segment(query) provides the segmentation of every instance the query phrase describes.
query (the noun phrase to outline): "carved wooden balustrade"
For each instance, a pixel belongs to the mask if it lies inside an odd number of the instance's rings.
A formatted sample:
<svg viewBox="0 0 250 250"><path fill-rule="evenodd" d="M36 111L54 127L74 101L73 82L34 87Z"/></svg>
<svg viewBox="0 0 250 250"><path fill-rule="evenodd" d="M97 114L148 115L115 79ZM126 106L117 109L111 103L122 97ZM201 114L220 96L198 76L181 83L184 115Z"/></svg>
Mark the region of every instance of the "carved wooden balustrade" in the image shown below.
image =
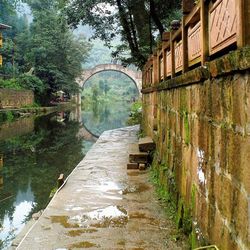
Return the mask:
<svg viewBox="0 0 250 250"><path fill-rule="evenodd" d="M186 72L189 70L199 66L203 66L210 58L214 58L228 52L228 51L250 45L250 30L249 32L250 18L248 15L250 12L250 0L200 0L195 5L194 0L182 0L182 7L183 15L182 22L174 21L172 31L163 33L162 42L148 60L143 69L143 88L151 87L155 84L167 79Z"/></svg>

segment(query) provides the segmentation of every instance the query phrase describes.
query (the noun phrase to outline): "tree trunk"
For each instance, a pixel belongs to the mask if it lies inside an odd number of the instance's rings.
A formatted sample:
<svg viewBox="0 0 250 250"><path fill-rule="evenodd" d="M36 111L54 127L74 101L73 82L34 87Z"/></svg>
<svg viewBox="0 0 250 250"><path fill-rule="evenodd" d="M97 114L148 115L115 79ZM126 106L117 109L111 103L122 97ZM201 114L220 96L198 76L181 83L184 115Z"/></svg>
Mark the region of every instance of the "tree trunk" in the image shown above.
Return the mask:
<svg viewBox="0 0 250 250"><path fill-rule="evenodd" d="M163 33L164 32L164 28L159 18L158 17L155 6L154 0L150 0L150 15L156 26L159 31L161 38Z"/></svg>

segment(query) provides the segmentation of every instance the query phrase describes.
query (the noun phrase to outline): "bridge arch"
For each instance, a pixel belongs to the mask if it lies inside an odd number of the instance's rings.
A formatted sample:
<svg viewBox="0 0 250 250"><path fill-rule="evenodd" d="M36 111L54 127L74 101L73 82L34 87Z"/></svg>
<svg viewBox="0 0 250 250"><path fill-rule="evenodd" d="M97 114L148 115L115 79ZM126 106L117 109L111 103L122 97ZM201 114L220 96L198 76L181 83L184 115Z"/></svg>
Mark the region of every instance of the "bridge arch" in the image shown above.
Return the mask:
<svg viewBox="0 0 250 250"><path fill-rule="evenodd" d="M77 79L77 82L81 88L83 88L86 81L94 75L101 72L106 71L115 71L120 72L126 75L133 81L137 88L140 95L140 91L142 87L142 73L141 71L137 71L130 69L118 64L100 64L91 69L87 69L83 71L81 76Z"/></svg>

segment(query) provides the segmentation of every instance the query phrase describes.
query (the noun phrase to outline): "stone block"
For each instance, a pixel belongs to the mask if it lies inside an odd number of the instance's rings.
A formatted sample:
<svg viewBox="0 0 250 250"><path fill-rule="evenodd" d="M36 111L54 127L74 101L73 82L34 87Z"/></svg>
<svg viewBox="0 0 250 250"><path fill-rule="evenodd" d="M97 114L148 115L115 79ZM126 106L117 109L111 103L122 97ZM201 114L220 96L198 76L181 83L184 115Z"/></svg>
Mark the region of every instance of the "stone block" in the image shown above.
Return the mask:
<svg viewBox="0 0 250 250"><path fill-rule="evenodd" d="M194 117L190 119L190 143L191 143L193 147L198 147L198 143L199 139L198 134L199 136L198 130L199 132L199 121L197 117Z"/></svg>
<svg viewBox="0 0 250 250"><path fill-rule="evenodd" d="M144 152L133 152L129 154L129 161L132 163L147 163L148 161L148 153Z"/></svg>
<svg viewBox="0 0 250 250"><path fill-rule="evenodd" d="M129 170L134 169L138 169L139 168L139 164L137 163L128 163L127 166L128 171Z"/></svg>
<svg viewBox="0 0 250 250"><path fill-rule="evenodd" d="M138 146L139 144L139 150L142 152L146 152L153 151L155 148L155 144L151 137L143 137L145 138L140 138L139 141Z"/></svg>
<svg viewBox="0 0 250 250"><path fill-rule="evenodd" d="M140 163L139 166L139 170L141 170L141 171L146 169L146 164L142 163Z"/></svg>
<svg viewBox="0 0 250 250"><path fill-rule="evenodd" d="M195 108L197 114L200 115L204 116L206 112L206 104L208 96L207 91L206 84L207 86L208 81L205 81L203 85L201 86L199 86L199 90L197 90L196 97L198 94L198 98L196 102L195 100L195 105L198 105Z"/></svg>
<svg viewBox="0 0 250 250"><path fill-rule="evenodd" d="M245 139L243 147L241 150L241 169L242 167L241 176L241 181L242 183L244 188L248 194L249 198L250 196L250 170L249 166L250 160L250 149L249 151L250 145L250 136L247 136Z"/></svg>
<svg viewBox="0 0 250 250"><path fill-rule="evenodd" d="M221 95L221 81L217 80L218 81L213 81L211 85L211 91L210 108L211 112L210 115L212 119L218 121L216 122L220 122L223 118L222 100Z"/></svg>
<svg viewBox="0 0 250 250"><path fill-rule="evenodd" d="M238 188L234 188L233 190L232 211L232 221L231 221L234 226L235 233L235 237L239 235L244 244L247 245L248 239L248 232L249 228L248 219L249 221L248 214L248 200L245 194L241 192Z"/></svg>
<svg viewBox="0 0 250 250"><path fill-rule="evenodd" d="M228 221L224 219L221 215L219 211L213 208L214 212L210 214L212 214L213 218L210 218L210 224L209 237L212 242L220 249L230 249L234 250L239 249L236 243L233 239L232 236L232 231L231 233L225 223L229 224L228 223Z"/></svg>
<svg viewBox="0 0 250 250"><path fill-rule="evenodd" d="M220 192L221 196L221 200L219 208L221 213L226 219L230 221L232 216L232 197L233 187L231 181L227 178L223 176L221 176L220 190L215 189L215 192Z"/></svg>
<svg viewBox="0 0 250 250"><path fill-rule="evenodd" d="M196 219L199 225L199 226L202 230L203 234L207 235L208 233L208 226L210 222L209 220L208 213L208 205L205 197L201 194L197 192L196 197L196 215Z"/></svg>
<svg viewBox="0 0 250 250"><path fill-rule="evenodd" d="M234 125L236 125L244 127L246 123L245 101L246 97L246 80L244 76L239 74L235 75L234 74L234 78L231 84L232 84L232 121Z"/></svg>

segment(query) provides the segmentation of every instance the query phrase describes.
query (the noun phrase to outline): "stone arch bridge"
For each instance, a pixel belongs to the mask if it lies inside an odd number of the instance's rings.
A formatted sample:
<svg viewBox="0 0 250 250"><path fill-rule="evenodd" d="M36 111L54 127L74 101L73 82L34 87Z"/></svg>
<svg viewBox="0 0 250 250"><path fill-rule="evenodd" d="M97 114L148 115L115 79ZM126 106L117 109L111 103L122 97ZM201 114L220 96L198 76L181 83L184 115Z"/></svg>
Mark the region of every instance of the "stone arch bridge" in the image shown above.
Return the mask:
<svg viewBox="0 0 250 250"><path fill-rule="evenodd" d="M81 76L77 79L77 82L82 89L84 86L84 85L89 78L98 73L105 71L114 71L123 73L129 77L134 83L138 90L139 93L139 95L142 88L142 73L143 72L130 69L118 64L100 64L91 69L88 69L83 71ZM80 96L78 99L78 103L80 104Z"/></svg>

